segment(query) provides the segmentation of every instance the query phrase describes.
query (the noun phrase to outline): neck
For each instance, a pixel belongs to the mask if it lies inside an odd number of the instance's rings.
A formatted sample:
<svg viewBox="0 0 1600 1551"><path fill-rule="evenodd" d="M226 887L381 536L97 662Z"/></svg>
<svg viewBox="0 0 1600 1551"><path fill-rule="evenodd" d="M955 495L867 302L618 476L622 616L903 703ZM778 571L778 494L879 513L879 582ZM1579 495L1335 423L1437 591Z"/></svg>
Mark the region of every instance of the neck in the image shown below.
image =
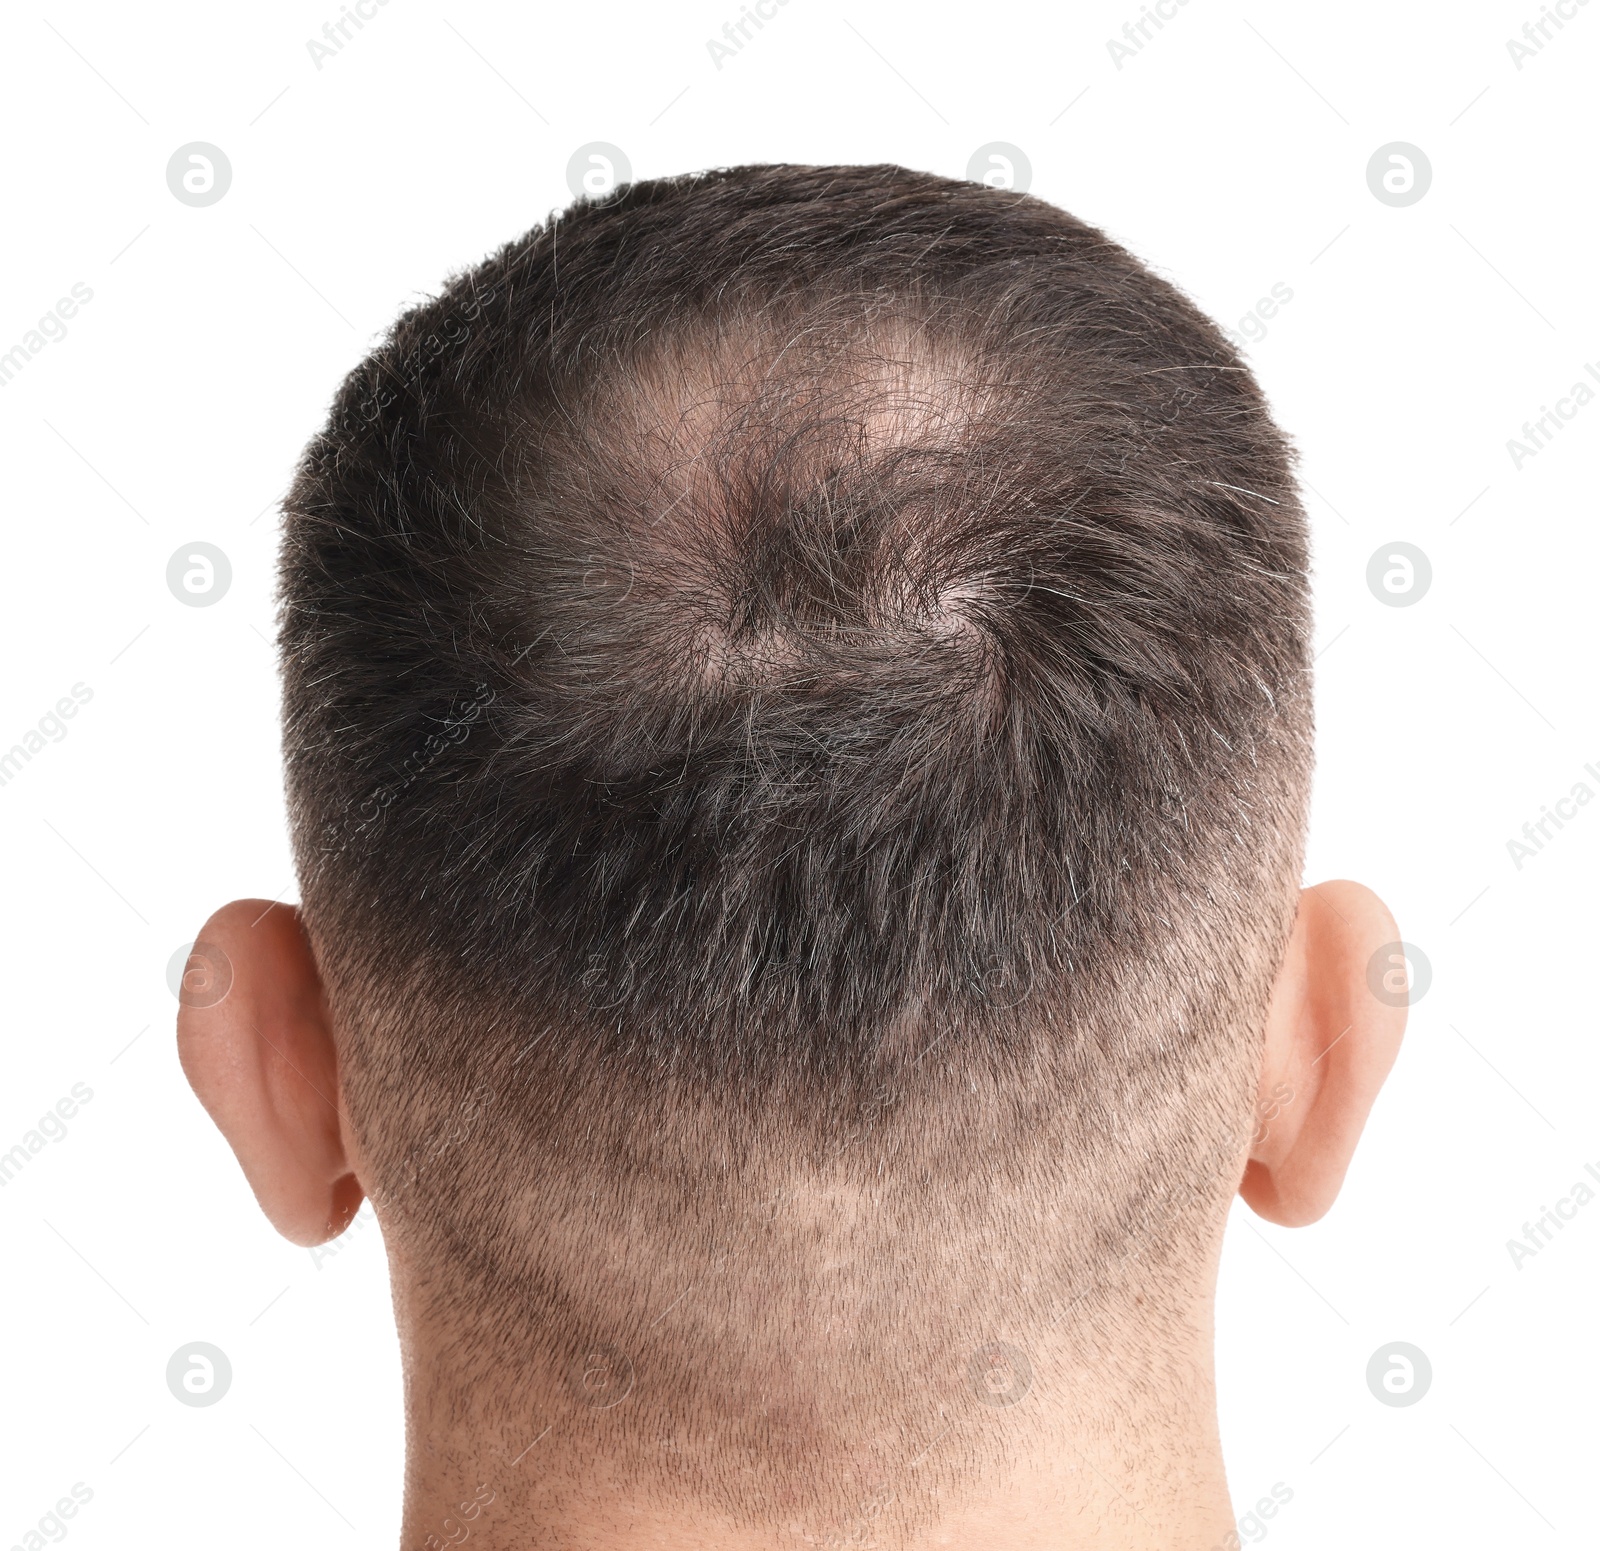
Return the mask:
<svg viewBox="0 0 1600 1551"><path fill-rule="evenodd" d="M1136 1360L1102 1351L1073 1371L1052 1361L1050 1382L1011 1409L974 1405L934 1409L924 1438L901 1450L869 1437L852 1454L812 1472L828 1479L824 1492L797 1488L790 1501L769 1493L770 1520L762 1526L735 1519L703 1489L717 1470L683 1457L693 1426L662 1440L662 1461L650 1470L607 1450L607 1411L579 1408L560 1392L520 1398L512 1415L464 1400L463 1373L437 1359L457 1344L407 1339L408 1448L403 1537L404 1551L436 1551L471 1541L471 1551L514 1551L550 1544L582 1551L768 1551L881 1551L960 1546L965 1551L1214 1551L1234 1529L1217 1433L1207 1328L1202 1350L1144 1347ZM1045 1390L1073 1396L1104 1394L1107 1372L1117 1373L1116 1392L1100 1410L1051 1404Z"/></svg>

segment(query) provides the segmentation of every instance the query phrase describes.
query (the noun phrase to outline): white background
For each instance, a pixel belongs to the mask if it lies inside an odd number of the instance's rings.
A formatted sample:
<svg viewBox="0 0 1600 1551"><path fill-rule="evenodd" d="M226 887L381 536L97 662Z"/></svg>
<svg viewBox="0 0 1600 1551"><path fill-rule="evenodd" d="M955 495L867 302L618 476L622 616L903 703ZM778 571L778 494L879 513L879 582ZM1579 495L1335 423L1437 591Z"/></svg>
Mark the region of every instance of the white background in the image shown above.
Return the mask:
<svg viewBox="0 0 1600 1551"><path fill-rule="evenodd" d="M0 1194L4 1363L0 1375L0 1546L17 1541L79 1480L95 1493L68 1528L83 1547L387 1545L397 1534L402 1445L398 1360L378 1233L363 1226L323 1263L275 1238L177 1069L167 963L217 904L249 893L294 898L278 770L272 600L277 500L336 383L401 306L568 201L567 159L585 141L617 143L639 177L744 161L897 162L959 176L987 141L1024 148L1036 192L1109 231L1230 325L1280 281L1294 293L1248 354L1301 451L1317 560L1320 734L1310 876L1353 875L1379 888L1434 972L1338 1206L1320 1226L1287 1233L1236 1211L1221 1277L1218 1365L1226 1456L1239 1512L1280 1481L1294 1494L1266 1531L1274 1547L1591 1545L1600 1201L1517 1270L1505 1242L1600 1160L1592 974L1600 803L1516 869L1505 844L1600 761L1594 697L1597 403L1518 470L1505 444L1600 359L1594 191L1600 2L1586 6L1519 72L1506 48L1537 4L1190 2L1119 71L1106 50L1137 2L964 7L793 0L720 71L706 48L738 3L552 9L392 0L319 71L306 48L337 4L87 5L9 8L0 29L4 217L0 352L81 281L94 299L0 391L6 546L1 750L82 682L94 698L0 793L8 988L0 1152L81 1081L94 1097ZM169 1354L202 1339L230 1355L233 1388L214 1408L180 1407L163 1381ZM1411 1408L1380 1406L1363 1378L1374 1349L1403 1339L1429 1354L1433 1388ZM182 607L164 581L169 556L198 539L229 555L233 586L213 608ZM1398 539L1429 555L1434 583L1414 607L1384 607L1365 585L1368 556ZM189 209L167 190L168 157L197 139L224 148L234 180L220 203ZM1425 199L1393 209L1368 192L1368 157L1396 139L1422 147L1434 171Z"/></svg>

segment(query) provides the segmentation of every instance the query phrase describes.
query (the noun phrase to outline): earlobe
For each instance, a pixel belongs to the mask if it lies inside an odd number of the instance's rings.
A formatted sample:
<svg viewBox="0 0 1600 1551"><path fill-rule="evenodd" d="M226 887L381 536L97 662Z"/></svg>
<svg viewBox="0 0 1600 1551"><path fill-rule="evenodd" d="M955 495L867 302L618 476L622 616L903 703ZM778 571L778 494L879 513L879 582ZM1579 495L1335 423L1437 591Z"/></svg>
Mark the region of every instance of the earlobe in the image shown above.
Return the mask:
<svg viewBox="0 0 1600 1551"><path fill-rule="evenodd" d="M1288 1227L1318 1220L1334 1202L1371 1107L1397 1055L1406 1017L1405 1002L1373 992L1370 966L1399 938L1394 919L1378 897L1362 885L1340 879L1303 890L1295 926L1275 986L1268 1020L1255 1131L1240 1193L1258 1215Z"/></svg>
<svg viewBox="0 0 1600 1551"><path fill-rule="evenodd" d="M355 1171L339 1088L336 1046L315 959L294 907L256 899L231 903L210 917L191 953L181 988L177 1031L181 1063L195 1093L230 1144L262 1208L277 1229L296 1244L315 1245L345 1230L364 1196Z"/></svg>

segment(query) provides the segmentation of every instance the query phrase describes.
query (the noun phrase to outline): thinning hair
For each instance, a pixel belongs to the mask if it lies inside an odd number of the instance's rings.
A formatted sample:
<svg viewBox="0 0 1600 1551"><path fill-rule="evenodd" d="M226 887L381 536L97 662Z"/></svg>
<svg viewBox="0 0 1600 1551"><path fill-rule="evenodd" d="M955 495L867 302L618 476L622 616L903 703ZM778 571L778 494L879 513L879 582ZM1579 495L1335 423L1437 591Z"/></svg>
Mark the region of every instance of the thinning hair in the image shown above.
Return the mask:
<svg viewBox="0 0 1600 1551"><path fill-rule="evenodd" d="M1027 1406L1049 1407L1045 1332L1082 1330L1138 1293L1154 1318L1168 1285L1150 1269L1190 1257L1237 1179L1270 984L1293 918L1311 760L1306 537L1286 444L1236 353L1194 305L1100 232L1038 199L893 167L755 166L631 184L557 214L412 309L343 385L288 497L281 588L288 789L306 918L338 1027L345 1092L388 1234L431 1268L418 1302L462 1327L462 1371L513 1371L570 1397L569 1431L753 1519L827 1490L827 1469L869 1436L915 1451L948 1412L994 1413L972 1366L1002 1348L1034 1371Z"/></svg>

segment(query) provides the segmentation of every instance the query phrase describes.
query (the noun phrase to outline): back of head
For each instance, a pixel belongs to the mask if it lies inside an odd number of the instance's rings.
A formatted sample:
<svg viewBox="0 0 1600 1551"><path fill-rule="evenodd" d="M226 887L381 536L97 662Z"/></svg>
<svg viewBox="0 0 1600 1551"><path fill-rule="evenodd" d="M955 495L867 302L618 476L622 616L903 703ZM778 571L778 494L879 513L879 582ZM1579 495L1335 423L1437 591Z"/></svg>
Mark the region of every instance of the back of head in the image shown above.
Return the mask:
<svg viewBox="0 0 1600 1551"><path fill-rule="evenodd" d="M968 1420L943 1466L952 1489L983 1468L1007 1386L1030 1391L1005 1425L1044 1429L1084 1352L1126 1328L1188 1319L1187 1279L1237 1178L1269 985L1294 913L1310 755L1305 535L1285 448L1247 371L1196 308L1100 233L1037 199L886 167L753 167L632 185L555 217L416 308L346 383L292 490L282 572L289 785L307 923L330 991L351 1118L413 1307L458 1334L472 1407L510 1417L530 1385L563 1397L562 1447L762 1522Z"/></svg>

